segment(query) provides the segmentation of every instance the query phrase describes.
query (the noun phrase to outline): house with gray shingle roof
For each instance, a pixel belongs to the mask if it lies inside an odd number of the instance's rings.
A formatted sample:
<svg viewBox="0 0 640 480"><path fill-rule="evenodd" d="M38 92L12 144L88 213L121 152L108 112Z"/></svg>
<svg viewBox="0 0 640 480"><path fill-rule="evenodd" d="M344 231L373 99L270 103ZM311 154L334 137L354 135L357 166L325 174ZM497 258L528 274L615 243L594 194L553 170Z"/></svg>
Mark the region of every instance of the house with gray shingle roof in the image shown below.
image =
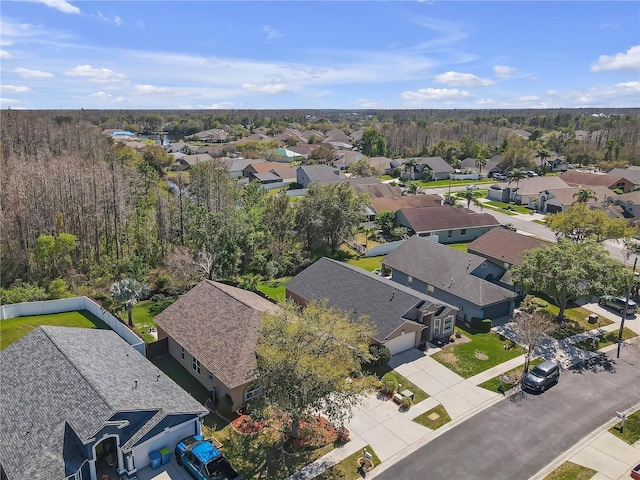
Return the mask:
<svg viewBox="0 0 640 480"><path fill-rule="evenodd" d="M438 156L434 157L422 157L416 159L417 165L416 169L418 170L420 179L426 170L431 171L431 180L439 180L448 179L450 174L454 172L454 168L441 157Z"/></svg>
<svg viewBox="0 0 640 480"><path fill-rule="evenodd" d="M333 183L336 181L345 181L347 177L345 176L344 172L328 165L302 165L297 170L297 183L301 184L303 188L308 188L313 183Z"/></svg>
<svg viewBox="0 0 640 480"><path fill-rule="evenodd" d="M437 237L440 243L454 243L471 241L493 228L501 225L491 214L475 212L466 208L458 208L448 205L435 206L411 208L402 208L396 212L396 224L407 228L412 232L422 237L433 236Z"/></svg>
<svg viewBox="0 0 640 480"><path fill-rule="evenodd" d="M613 197L614 204L621 207L628 218L636 218L640 216L640 191L633 191L625 194L619 195Z"/></svg>
<svg viewBox="0 0 640 480"><path fill-rule="evenodd" d="M395 283L388 279L351 265L324 257L319 260L297 275L286 284L286 297L303 306L314 300L327 300L328 304L347 312L353 312L354 316L367 316L377 328L377 333L371 342L385 345L395 354L435 340L449 338L452 334L455 321L456 308L429 295Z"/></svg>
<svg viewBox="0 0 640 480"><path fill-rule="evenodd" d="M41 326L0 352L1 369L0 374L0 469L4 480L66 479L70 478L95 479L107 474L111 478L129 478L150 463L149 453L165 446L172 449L184 437L201 432L201 420L209 411L113 331L107 330Z"/></svg>
<svg viewBox="0 0 640 480"><path fill-rule="evenodd" d="M620 177L630 182L635 186L640 185L640 166L633 166L633 165L626 168L615 168L608 172L608 176L609 175L616 177Z"/></svg>
<svg viewBox="0 0 640 480"><path fill-rule="evenodd" d="M226 394L231 396L235 409L241 408L257 391L252 387L255 378L256 362L255 353L263 312L275 310L277 306L255 293L210 280L204 280L182 296L155 318L159 340L167 339L169 354L176 360L211 393L211 397L219 399Z"/></svg>
<svg viewBox="0 0 640 480"><path fill-rule="evenodd" d="M477 255L460 251L414 235L382 259L382 268L386 274L390 273L392 281L408 286L420 292L424 292L441 301L459 307L458 317L465 321L471 321L472 317L497 319L511 315L517 298L517 294L495 283L507 271Z"/></svg>

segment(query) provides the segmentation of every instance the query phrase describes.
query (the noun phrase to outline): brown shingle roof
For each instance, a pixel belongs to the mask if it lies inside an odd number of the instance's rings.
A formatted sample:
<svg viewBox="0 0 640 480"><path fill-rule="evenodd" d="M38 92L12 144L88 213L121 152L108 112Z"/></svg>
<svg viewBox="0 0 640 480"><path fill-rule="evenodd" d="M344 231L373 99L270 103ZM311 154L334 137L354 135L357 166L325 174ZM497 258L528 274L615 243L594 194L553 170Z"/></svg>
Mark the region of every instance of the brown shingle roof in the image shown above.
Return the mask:
<svg viewBox="0 0 640 480"><path fill-rule="evenodd" d="M256 359L255 353L263 312L277 308L274 304L252 292L209 280L203 280L155 318L156 324L193 356L207 369L229 388L245 384L255 378Z"/></svg>
<svg viewBox="0 0 640 480"><path fill-rule="evenodd" d="M352 185L356 193L363 193L367 194L371 198L396 197L401 197L403 192L402 188L392 186L387 183L377 183L375 184L356 184Z"/></svg>
<svg viewBox="0 0 640 480"><path fill-rule="evenodd" d="M542 246L549 245L549 242L535 237L523 235L517 233L503 228L496 228L489 231L468 244L468 252L490 259L498 260L514 265L520 265L522 261L522 256L525 251Z"/></svg>
<svg viewBox="0 0 640 480"><path fill-rule="evenodd" d="M607 175L594 174L590 173L573 171L568 171L561 174L560 176L568 185L575 186L602 186L615 188L616 184L624 180L622 177Z"/></svg>
<svg viewBox="0 0 640 480"><path fill-rule="evenodd" d="M274 169L282 168L282 163L276 162L271 162L267 161L262 163L252 164L246 167L245 170L252 171L256 173L266 173Z"/></svg>
<svg viewBox="0 0 640 480"><path fill-rule="evenodd" d="M413 208L404 208L400 210L410 224L412 229L417 232L441 231L450 229L480 227L485 226L497 226L501 224L491 215L487 213L477 213L465 208L458 208L447 205L440 206Z"/></svg>
<svg viewBox="0 0 640 480"><path fill-rule="evenodd" d="M376 212L379 212L384 210L395 211L405 208L432 207L442 205L442 197L435 194L427 194L425 195L418 195L397 197L377 198L372 199L371 203Z"/></svg>

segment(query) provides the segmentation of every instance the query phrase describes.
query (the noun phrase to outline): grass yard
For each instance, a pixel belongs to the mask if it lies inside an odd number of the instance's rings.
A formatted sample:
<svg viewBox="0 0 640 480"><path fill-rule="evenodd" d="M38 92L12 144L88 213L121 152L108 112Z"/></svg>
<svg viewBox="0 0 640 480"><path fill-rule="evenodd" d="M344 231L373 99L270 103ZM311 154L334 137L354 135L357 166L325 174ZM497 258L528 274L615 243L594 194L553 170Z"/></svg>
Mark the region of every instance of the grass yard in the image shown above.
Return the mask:
<svg viewBox="0 0 640 480"><path fill-rule="evenodd" d="M499 375L479 385L481 387L497 393L502 393L518 385L522 376L524 368L524 364L506 372L502 375ZM530 361L530 369L534 366L542 362L543 358L536 358ZM504 374L509 378L509 382L502 382L501 378Z"/></svg>
<svg viewBox="0 0 640 480"><path fill-rule="evenodd" d="M501 340L499 335L493 332L485 333L473 333L463 327L455 327L459 332L470 341L458 340L454 343L446 345L443 349L432 356L436 360L464 378L469 378L499 364L523 354L524 349L508 340Z"/></svg>
<svg viewBox="0 0 640 480"><path fill-rule="evenodd" d="M468 250L468 243L460 243L454 244L456 243L452 244L447 244L448 247L461 251L466 253Z"/></svg>
<svg viewBox="0 0 640 480"><path fill-rule="evenodd" d="M591 351L596 351L604 347L617 343L618 339L619 331L617 330L613 332L608 332L598 337L594 344L593 339L588 339L575 343L574 345L584 350ZM625 327L622 333L622 341L636 337L638 335L631 330Z"/></svg>
<svg viewBox="0 0 640 480"><path fill-rule="evenodd" d="M271 299L277 302L281 302L284 301L286 296L285 291L285 284L293 277L289 276L275 279L261 281L258 285L258 290Z"/></svg>
<svg viewBox="0 0 640 480"><path fill-rule="evenodd" d="M519 205L512 205L507 203L491 200L488 201L484 202L485 207L494 208L503 213L512 214L516 213L523 214L528 214L532 212L532 210L526 207Z"/></svg>
<svg viewBox="0 0 640 480"><path fill-rule="evenodd" d="M97 317L85 310L75 311L43 315L19 317L0 321L0 350L5 348L41 325L87 328L109 329L108 325L103 322Z"/></svg>
<svg viewBox="0 0 640 480"><path fill-rule="evenodd" d="M381 261L384 256L378 256L376 257L369 257L353 258L348 260L347 263L351 265L356 266L368 271L372 272L376 270L381 268Z"/></svg>
<svg viewBox="0 0 640 480"><path fill-rule="evenodd" d="M359 469L357 463L358 459L362 456L362 451L358 451L314 478L322 480L354 480L363 478L363 475ZM372 454L372 460L374 467L380 464L380 460L371 447L367 444L366 448L367 452Z"/></svg>
<svg viewBox="0 0 640 480"><path fill-rule="evenodd" d="M589 480L598 472L589 468L572 463L567 461L561 465L543 479L546 480Z"/></svg>
<svg viewBox="0 0 640 480"><path fill-rule="evenodd" d="M392 370L383 375L382 380L388 378L392 378L396 383L401 385L400 391L407 389L414 393L414 398L412 402L414 405L430 397L429 395L407 379L397 372Z"/></svg>
<svg viewBox="0 0 640 480"><path fill-rule="evenodd" d="M554 332L549 335L557 339L563 339L579 333L588 331L598 327L598 324L589 324L587 318L592 312L586 308L574 305L566 308L564 315L565 318L562 324L557 326ZM556 317L559 312L559 308L550 303L543 309ZM605 326L614 322L604 317L599 316L600 326Z"/></svg>
<svg viewBox="0 0 640 480"><path fill-rule="evenodd" d="M451 421L451 419L446 410L442 405L438 405L432 409L420 415L412 420L415 422L430 429L435 430L439 428L447 423Z"/></svg>
<svg viewBox="0 0 640 480"><path fill-rule="evenodd" d="M209 391L190 374L179 362L169 355L164 355L164 356L151 360L155 365L193 397L201 403L204 404L209 397Z"/></svg>
<svg viewBox="0 0 640 480"><path fill-rule="evenodd" d="M627 416L625 423L624 432L621 432L621 421L608 430L612 433L629 444L632 445L640 439L640 411L639 411Z"/></svg>

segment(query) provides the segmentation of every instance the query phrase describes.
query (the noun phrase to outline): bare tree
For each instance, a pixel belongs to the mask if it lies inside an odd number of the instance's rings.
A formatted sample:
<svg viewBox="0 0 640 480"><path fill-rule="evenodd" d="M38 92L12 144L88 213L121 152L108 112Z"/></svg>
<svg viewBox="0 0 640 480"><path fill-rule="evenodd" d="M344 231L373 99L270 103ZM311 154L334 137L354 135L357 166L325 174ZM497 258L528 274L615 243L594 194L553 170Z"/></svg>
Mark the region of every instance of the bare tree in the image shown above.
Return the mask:
<svg viewBox="0 0 640 480"><path fill-rule="evenodd" d="M528 372L530 361L535 350L547 333L551 331L554 327L551 317L547 312L537 311L531 306L525 306L525 309L521 310L514 314L514 319L513 330L516 334L517 342L525 347L527 351L525 358L524 373Z"/></svg>

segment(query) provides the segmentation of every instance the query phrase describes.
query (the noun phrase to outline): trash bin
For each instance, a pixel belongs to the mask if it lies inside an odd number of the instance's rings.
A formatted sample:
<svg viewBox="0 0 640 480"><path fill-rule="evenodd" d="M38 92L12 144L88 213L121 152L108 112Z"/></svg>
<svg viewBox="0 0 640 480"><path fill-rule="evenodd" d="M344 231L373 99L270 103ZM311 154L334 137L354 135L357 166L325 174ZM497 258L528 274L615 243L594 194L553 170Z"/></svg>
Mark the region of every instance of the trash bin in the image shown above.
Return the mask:
<svg viewBox="0 0 640 480"><path fill-rule="evenodd" d="M162 447L164 448L159 449L158 453L159 452L161 456L161 464L164 465L170 462L170 455L171 451L166 447Z"/></svg>
<svg viewBox="0 0 640 480"><path fill-rule="evenodd" d="M160 467L161 466L161 462L162 460L160 452L156 450L155 450L149 453L150 462L150 465L152 469L156 469Z"/></svg>

